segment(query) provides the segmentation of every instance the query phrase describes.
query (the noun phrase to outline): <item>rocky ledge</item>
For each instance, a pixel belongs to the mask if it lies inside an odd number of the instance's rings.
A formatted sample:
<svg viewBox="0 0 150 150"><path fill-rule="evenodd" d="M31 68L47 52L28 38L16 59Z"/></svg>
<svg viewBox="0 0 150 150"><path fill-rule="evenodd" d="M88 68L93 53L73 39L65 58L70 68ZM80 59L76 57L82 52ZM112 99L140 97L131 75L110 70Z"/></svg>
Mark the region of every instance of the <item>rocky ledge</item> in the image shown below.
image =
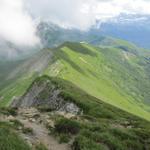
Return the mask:
<svg viewBox="0 0 150 150"><path fill-rule="evenodd" d="M62 89L60 88L54 83L51 80L47 79L48 80L39 81L35 81L23 96L19 98L15 98L12 103L11 106L11 107L20 108L40 107L49 109L49 110L66 112L69 113L75 114L75 115L80 113L81 111L79 107L74 103L70 101L66 101L64 97L62 95Z"/></svg>

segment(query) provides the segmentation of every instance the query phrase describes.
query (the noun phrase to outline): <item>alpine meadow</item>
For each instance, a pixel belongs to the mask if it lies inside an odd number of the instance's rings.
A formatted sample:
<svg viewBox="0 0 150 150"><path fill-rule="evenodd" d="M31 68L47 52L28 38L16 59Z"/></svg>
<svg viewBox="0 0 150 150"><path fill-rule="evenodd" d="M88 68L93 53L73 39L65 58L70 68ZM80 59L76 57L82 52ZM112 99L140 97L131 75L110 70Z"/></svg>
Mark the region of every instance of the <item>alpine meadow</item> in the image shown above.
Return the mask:
<svg viewBox="0 0 150 150"><path fill-rule="evenodd" d="M150 2L145 0L132 0L122 1L114 0L107 1L97 0L79 1L71 0L53 1L39 0L38 2L34 0L15 0L12 2L0 0L0 106L0 150L150 150L150 64L149 29L148 25L150 21Z"/></svg>

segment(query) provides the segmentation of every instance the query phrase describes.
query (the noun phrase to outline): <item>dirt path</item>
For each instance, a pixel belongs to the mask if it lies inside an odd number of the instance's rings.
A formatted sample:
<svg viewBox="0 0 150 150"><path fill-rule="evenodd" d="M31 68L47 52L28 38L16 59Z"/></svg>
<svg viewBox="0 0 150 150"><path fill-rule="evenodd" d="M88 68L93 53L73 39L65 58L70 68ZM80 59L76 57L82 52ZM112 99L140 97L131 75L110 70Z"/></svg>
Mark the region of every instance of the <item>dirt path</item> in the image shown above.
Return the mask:
<svg viewBox="0 0 150 150"><path fill-rule="evenodd" d="M21 132L19 132L22 138L26 140L28 144L32 146L33 148L36 145L41 143L42 144L46 146L48 150L71 150L71 149L69 144L60 144L53 136L49 135L49 132L45 125L41 122L40 124L39 120L34 119L33 116L35 114L40 113L35 109L28 109L26 110L19 110L18 114L19 115L14 118L8 117L0 117L0 120L5 121L9 121L11 119L15 119L19 121L23 124L25 128L31 128L33 131L33 133L26 134ZM41 121L42 119L42 115L40 117Z"/></svg>
<svg viewBox="0 0 150 150"><path fill-rule="evenodd" d="M48 149L49 150L70 150L69 145L65 144L59 144L53 137L48 134L49 132L44 126L44 125L31 122L30 122L27 120L20 120L24 125L26 127L32 128L33 130L33 135L29 136L31 135L27 136L29 135L23 135L26 137L23 137L27 140L32 140L27 142L31 142L34 146L35 143L41 143L45 145Z"/></svg>

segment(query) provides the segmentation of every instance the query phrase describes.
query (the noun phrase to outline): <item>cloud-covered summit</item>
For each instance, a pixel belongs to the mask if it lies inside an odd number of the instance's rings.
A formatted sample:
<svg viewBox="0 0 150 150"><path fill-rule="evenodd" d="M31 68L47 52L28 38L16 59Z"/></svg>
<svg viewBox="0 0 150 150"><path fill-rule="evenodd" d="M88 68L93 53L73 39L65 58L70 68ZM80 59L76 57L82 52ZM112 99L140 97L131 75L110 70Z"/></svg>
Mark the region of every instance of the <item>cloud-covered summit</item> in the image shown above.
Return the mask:
<svg viewBox="0 0 150 150"><path fill-rule="evenodd" d="M70 28L74 28L82 30L87 30L97 22L97 21L102 22L106 22L112 20L117 20L116 18L123 14L127 16L130 15L140 15L144 16L150 15L150 0L0 0L0 39L3 39L16 45L23 46L33 46L39 43L39 39L36 34L35 20L41 19L43 20L47 20L58 25L62 27ZM126 21L129 19L125 17ZM130 21L133 19L129 17Z"/></svg>

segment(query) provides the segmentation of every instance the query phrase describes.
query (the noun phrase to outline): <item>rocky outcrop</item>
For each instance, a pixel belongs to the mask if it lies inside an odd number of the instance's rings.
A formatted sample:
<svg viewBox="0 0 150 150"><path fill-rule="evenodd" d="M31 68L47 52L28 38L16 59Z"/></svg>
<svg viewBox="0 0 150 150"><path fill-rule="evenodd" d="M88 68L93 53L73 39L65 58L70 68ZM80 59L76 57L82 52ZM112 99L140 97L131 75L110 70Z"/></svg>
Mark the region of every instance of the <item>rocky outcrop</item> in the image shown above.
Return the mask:
<svg viewBox="0 0 150 150"><path fill-rule="evenodd" d="M35 82L31 87L26 93L25 95L20 98L14 100L11 105L12 107L21 108L38 107L43 107L48 108L55 111L61 111L74 114L78 114L80 111L79 107L75 104L72 102L65 101L65 100L61 95L62 90L60 89L54 84L49 80L44 80L46 81L39 82Z"/></svg>

